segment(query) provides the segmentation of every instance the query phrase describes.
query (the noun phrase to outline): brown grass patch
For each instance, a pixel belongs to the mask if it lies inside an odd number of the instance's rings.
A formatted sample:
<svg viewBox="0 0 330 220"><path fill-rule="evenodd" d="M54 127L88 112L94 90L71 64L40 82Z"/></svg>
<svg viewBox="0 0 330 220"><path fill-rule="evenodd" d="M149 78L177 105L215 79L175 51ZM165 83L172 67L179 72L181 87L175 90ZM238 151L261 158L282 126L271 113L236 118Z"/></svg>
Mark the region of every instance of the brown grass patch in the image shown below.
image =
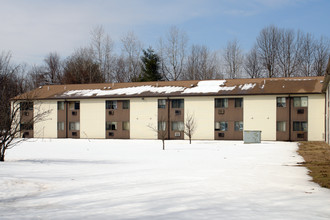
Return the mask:
<svg viewBox="0 0 330 220"><path fill-rule="evenodd" d="M330 188L330 147L327 143L323 142L300 142L299 144L299 148L298 153L304 158L305 162L301 163L303 165L309 169L310 170L309 175L312 177L314 182L318 183L319 185L323 187Z"/></svg>

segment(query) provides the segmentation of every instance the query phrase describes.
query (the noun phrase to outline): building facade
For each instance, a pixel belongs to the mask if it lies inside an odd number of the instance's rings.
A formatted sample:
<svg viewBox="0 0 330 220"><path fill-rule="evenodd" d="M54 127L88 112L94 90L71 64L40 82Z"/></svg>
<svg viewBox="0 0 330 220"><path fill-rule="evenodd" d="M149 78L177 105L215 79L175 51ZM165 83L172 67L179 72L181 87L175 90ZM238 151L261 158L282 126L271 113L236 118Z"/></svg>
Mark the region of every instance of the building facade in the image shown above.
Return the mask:
<svg viewBox="0 0 330 220"><path fill-rule="evenodd" d="M154 139L161 138L155 130L166 130L166 139L188 139L184 132L186 119L190 116L194 118L196 126L192 139L203 140L243 140L243 130L256 130L261 131L261 140L296 141L321 141L325 139L325 98L326 94L322 90L324 77L300 77L298 78L252 79L161 82L72 85L60 85L44 86L34 91L35 97L32 107L30 103L21 108L22 117L36 113L36 109L42 111L47 109L51 111L44 121L28 125L22 125L22 135L29 133L28 137L43 138L77 138ZM15 98L24 103L22 96ZM25 116L25 111L30 113Z"/></svg>

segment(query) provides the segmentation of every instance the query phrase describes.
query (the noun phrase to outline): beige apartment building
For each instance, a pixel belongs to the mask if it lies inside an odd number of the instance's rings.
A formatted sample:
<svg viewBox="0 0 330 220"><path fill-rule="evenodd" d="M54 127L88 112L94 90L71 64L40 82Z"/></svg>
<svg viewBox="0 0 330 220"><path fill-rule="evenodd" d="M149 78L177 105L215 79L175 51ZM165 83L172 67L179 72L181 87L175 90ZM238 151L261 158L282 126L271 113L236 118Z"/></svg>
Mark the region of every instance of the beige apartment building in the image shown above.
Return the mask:
<svg viewBox="0 0 330 220"><path fill-rule="evenodd" d="M326 109L325 102L324 77L297 77L295 78L269 78L187 81L174 81L123 83L60 85L47 85L15 98L21 102L21 118L30 117L38 111L50 111L45 120L31 124L21 124L21 135L25 137L44 138L75 138L104 139L108 138L123 139L158 139L157 133L152 128L167 130L167 139L187 139L183 131L185 122L188 117L193 117L196 124L196 129L192 139L201 140L243 140L243 131L261 131L261 140L282 141L322 141L329 137L325 133L325 115ZM23 100L25 96L33 97L33 101Z"/></svg>

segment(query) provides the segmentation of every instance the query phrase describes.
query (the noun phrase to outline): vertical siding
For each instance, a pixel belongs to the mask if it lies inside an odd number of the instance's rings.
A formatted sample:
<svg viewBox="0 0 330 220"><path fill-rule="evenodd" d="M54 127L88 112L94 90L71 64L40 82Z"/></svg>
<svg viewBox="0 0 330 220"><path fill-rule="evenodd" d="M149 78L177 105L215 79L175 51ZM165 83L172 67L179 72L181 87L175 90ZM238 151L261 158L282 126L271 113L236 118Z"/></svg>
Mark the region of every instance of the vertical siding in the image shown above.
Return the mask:
<svg viewBox="0 0 330 220"><path fill-rule="evenodd" d="M45 116L44 120L34 123L34 137L37 138L57 138L57 99L56 101L50 100L46 100L42 101L35 101L34 104L34 114L35 116L42 113L42 112L49 111L51 112Z"/></svg>
<svg viewBox="0 0 330 220"><path fill-rule="evenodd" d="M323 94L317 94L313 95L308 95L308 140L311 141L324 141L325 135L325 95Z"/></svg>
<svg viewBox="0 0 330 220"><path fill-rule="evenodd" d="M80 100L80 138L100 138L104 139L105 137L105 100L103 99L83 99L85 100Z"/></svg>
<svg viewBox="0 0 330 220"><path fill-rule="evenodd" d="M245 96L243 101L244 109L243 117L244 123L243 121L244 130L261 130L261 140L276 140L276 96L269 95L265 96L257 96Z"/></svg>
<svg viewBox="0 0 330 220"><path fill-rule="evenodd" d="M157 133L147 126L150 125L154 127L157 128L158 120L158 114L157 116L158 108L158 98L134 98L130 100L130 139L157 139Z"/></svg>
<svg viewBox="0 0 330 220"><path fill-rule="evenodd" d="M192 139L200 139L213 140L214 138L214 97L186 97L188 98L184 98L185 120L186 120L188 115L193 115L194 118L196 123L196 129L192 137ZM185 139L188 139L188 136L185 135Z"/></svg>

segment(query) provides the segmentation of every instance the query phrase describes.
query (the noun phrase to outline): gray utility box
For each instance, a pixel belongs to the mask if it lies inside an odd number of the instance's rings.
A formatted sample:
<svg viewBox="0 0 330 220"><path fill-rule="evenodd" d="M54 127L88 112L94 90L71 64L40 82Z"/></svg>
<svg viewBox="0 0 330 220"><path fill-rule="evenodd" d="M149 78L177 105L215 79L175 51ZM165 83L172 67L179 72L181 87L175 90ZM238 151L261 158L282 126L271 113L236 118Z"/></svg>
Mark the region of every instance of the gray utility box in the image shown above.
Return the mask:
<svg viewBox="0 0 330 220"><path fill-rule="evenodd" d="M251 143L261 143L261 131L254 131L246 130L243 132L243 136L244 144Z"/></svg>

